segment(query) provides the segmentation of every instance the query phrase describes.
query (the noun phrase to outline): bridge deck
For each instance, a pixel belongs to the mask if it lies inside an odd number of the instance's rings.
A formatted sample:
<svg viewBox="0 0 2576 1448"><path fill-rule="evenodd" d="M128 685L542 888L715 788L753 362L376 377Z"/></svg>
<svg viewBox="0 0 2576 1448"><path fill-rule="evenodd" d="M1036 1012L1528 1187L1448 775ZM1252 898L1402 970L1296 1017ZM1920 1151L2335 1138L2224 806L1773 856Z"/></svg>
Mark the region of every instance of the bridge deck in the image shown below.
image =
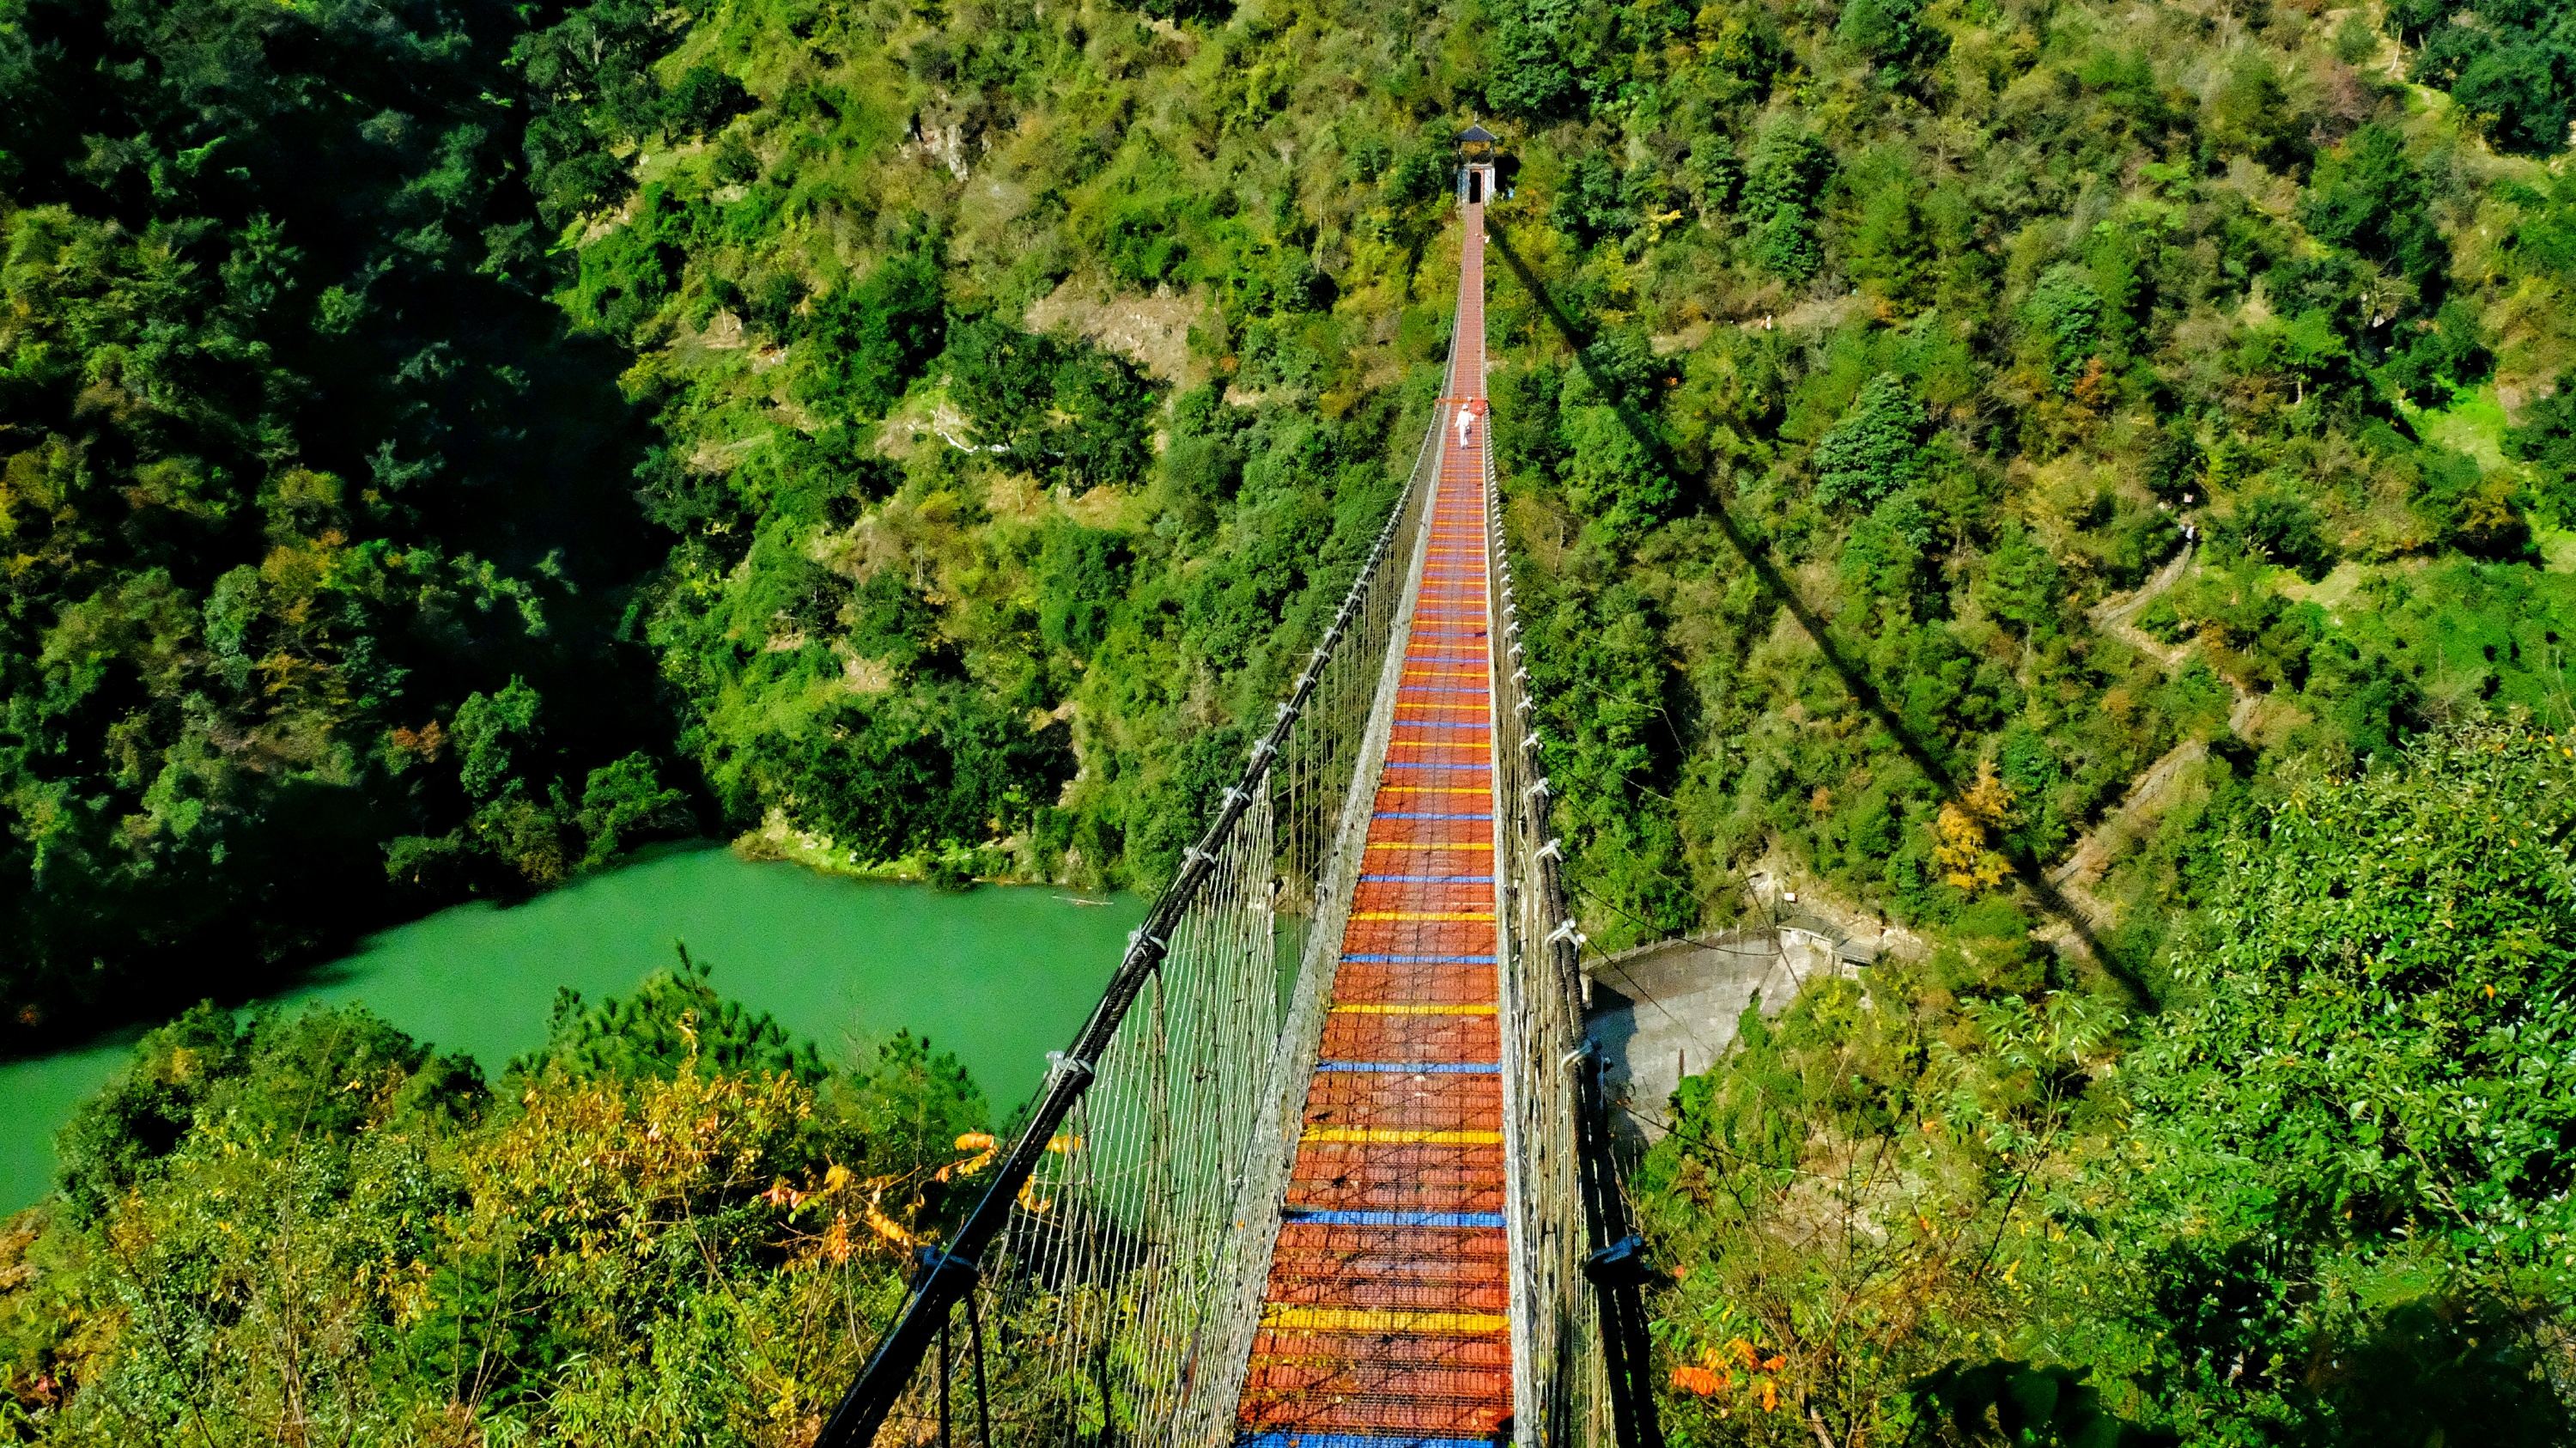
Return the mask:
<svg viewBox="0 0 2576 1448"><path fill-rule="evenodd" d="M1484 392L1481 206L1468 205L1448 402L1438 418L1440 458L1426 561L1407 638L1390 742L1347 929L1241 1405L1237 1444L1265 1448L1482 1448L1508 1429L1512 1400L1495 880L1494 754L1484 471L1487 420L1476 418L1462 442L1457 415Z"/></svg>

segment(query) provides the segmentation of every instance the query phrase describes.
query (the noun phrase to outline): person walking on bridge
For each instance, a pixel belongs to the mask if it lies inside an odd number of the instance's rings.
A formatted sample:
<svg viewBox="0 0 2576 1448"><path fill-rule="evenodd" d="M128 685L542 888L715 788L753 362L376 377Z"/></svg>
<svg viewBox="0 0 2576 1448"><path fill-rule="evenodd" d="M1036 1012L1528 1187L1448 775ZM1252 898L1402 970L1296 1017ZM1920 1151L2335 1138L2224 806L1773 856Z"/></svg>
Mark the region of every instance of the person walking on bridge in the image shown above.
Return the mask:
<svg viewBox="0 0 2576 1448"><path fill-rule="evenodd" d="M1486 404L1483 398L1471 398L1461 404L1457 413L1458 445L1462 449L1469 445L1471 427L1474 420L1486 412Z"/></svg>

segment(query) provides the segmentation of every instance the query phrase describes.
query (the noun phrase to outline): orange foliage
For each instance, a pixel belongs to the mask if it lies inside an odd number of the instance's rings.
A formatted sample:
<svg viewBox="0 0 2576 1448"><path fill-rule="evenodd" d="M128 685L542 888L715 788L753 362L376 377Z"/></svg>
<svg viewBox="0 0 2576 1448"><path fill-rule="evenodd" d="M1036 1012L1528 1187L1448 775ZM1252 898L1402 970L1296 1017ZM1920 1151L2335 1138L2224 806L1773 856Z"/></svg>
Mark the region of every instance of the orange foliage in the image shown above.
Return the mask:
<svg viewBox="0 0 2576 1448"><path fill-rule="evenodd" d="M1671 1373L1671 1385L1679 1390L1701 1396L1715 1395L1729 1381L1710 1368L1694 1364L1676 1366Z"/></svg>
<svg viewBox="0 0 2576 1448"><path fill-rule="evenodd" d="M1934 826L1937 839L1933 854L1950 884L1969 891L1991 890L2000 884L2009 867L2001 856L1990 848L1991 834L2004 826L2015 800L2012 790L1997 776L1991 760L1981 762L1978 781L1956 801L1944 802Z"/></svg>

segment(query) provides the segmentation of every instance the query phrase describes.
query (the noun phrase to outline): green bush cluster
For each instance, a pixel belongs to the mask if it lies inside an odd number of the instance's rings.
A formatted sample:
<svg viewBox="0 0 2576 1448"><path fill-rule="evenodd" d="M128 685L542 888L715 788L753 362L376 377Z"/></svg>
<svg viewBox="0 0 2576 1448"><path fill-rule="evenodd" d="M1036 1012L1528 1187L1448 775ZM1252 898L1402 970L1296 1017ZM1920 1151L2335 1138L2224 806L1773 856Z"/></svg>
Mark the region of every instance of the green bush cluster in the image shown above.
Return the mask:
<svg viewBox="0 0 2576 1448"><path fill-rule="evenodd" d="M2222 834L2199 927L2165 954L2167 1005L2139 1015L2068 979L2029 938L2030 918L1993 897L1961 913L1928 960L1883 960L1858 981L1815 981L1775 1021L1749 1009L1724 1061L1683 1084L1635 1182L1673 1284L1655 1296L1660 1359L1678 1365L1663 1404L1674 1441L1808 1444L1818 1423L1837 1441L2377 1444L2563 1442L2574 1414L2555 1368L2569 1297L2569 1095L2561 1040L2576 930L2568 737L2510 725L2443 728L2347 779L2304 772Z"/></svg>
<svg viewBox="0 0 2576 1448"><path fill-rule="evenodd" d="M364 1443L647 1435L758 1442L827 1411L858 1362L851 1324L877 1324L900 1302L911 1240L949 1224L963 1205L987 1104L953 1057L899 1034L854 1069L829 1068L772 1022L718 996L684 951L680 970L653 974L629 1000L559 1000L547 1042L489 1086L474 1062L413 1041L356 1006L237 1017L206 1005L145 1036L118 1077L62 1132L62 1194L0 1232L0 1366L10 1397L0 1428L13 1441L271 1443L316 1432Z"/></svg>

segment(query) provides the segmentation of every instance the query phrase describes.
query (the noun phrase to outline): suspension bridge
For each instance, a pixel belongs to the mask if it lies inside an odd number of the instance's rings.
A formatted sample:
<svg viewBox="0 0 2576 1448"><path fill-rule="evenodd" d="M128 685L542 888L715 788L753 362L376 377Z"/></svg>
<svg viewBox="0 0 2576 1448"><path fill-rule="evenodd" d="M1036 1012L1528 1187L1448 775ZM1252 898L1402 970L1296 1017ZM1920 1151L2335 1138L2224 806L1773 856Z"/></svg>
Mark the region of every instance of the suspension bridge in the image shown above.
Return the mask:
<svg viewBox="0 0 2576 1448"><path fill-rule="evenodd" d="M1463 1448L1657 1445L1639 1294L1645 1264L1619 1195L1596 1058L1583 1037L1578 934L1563 901L1488 443L1484 332L1484 206L1495 186L1492 136L1462 135L1460 275L1447 382L1404 489L1331 624L1067 1051L1054 1054L1030 1119L954 1239L922 1254L903 1310L821 1434L821 1448L883 1444L1188 1445L1192 1448Z"/></svg>

